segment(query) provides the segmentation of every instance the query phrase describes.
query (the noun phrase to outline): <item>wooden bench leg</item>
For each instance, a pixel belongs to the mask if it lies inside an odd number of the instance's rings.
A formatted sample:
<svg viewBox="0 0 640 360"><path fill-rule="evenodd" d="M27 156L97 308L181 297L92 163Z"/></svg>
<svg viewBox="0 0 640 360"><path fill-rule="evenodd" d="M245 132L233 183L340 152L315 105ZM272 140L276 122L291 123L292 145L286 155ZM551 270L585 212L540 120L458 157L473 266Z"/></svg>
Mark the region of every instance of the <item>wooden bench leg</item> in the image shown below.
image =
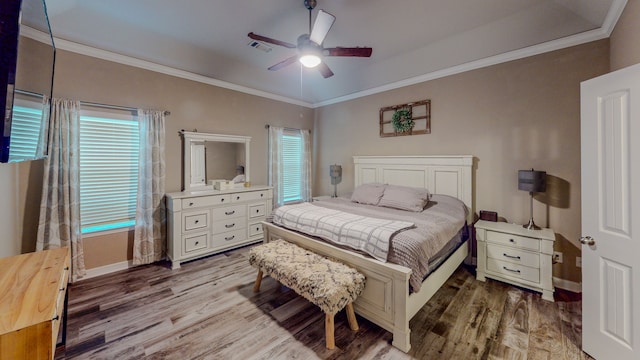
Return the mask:
<svg viewBox="0 0 640 360"><path fill-rule="evenodd" d="M352 303L348 303L346 306L346 313L349 325L351 329L351 330L355 331L359 330L359 328L356 317L354 312L353 305Z"/></svg>
<svg viewBox="0 0 640 360"><path fill-rule="evenodd" d="M263 271L261 270L259 270L257 276L253 289L254 294L255 293L259 292L262 279L263 275Z"/></svg>
<svg viewBox="0 0 640 360"><path fill-rule="evenodd" d="M325 334L326 348L329 349L334 349L335 347L334 332L334 317L333 315L325 314Z"/></svg>

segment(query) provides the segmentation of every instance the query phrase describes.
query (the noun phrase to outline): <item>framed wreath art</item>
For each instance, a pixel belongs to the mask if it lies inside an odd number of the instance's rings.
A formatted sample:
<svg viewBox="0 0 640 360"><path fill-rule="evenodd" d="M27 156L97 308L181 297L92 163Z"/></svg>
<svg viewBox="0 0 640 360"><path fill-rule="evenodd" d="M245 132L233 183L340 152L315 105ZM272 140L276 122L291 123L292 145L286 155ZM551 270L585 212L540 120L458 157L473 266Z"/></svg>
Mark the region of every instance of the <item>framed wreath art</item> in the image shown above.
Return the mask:
<svg viewBox="0 0 640 360"><path fill-rule="evenodd" d="M412 118L411 109L398 109L393 113L392 118L392 125L396 132L404 133L412 130L415 124Z"/></svg>
<svg viewBox="0 0 640 360"><path fill-rule="evenodd" d="M430 99L420 101L386 107L380 109L380 137L400 136L424 134L428 134L431 132L430 125Z"/></svg>

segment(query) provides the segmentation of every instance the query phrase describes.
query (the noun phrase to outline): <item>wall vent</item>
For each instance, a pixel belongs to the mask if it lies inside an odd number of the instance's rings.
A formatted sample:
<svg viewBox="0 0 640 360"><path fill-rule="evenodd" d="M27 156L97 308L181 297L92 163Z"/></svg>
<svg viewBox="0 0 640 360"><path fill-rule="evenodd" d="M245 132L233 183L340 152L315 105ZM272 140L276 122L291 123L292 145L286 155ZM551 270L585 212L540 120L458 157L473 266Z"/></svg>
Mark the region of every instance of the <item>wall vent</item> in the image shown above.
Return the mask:
<svg viewBox="0 0 640 360"><path fill-rule="evenodd" d="M248 43L248 45L256 49L260 50L264 52L269 52L273 49L271 47L264 43L259 41L252 40L252 41Z"/></svg>

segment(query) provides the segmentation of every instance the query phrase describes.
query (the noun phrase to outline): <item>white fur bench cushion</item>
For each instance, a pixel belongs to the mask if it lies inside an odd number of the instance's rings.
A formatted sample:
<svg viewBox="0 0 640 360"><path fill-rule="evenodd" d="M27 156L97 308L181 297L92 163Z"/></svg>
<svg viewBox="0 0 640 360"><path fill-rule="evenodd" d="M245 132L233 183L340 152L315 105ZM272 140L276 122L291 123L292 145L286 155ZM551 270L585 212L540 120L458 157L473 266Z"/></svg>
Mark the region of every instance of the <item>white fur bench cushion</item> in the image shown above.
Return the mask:
<svg viewBox="0 0 640 360"><path fill-rule="evenodd" d="M274 241L251 248L249 252L249 261L251 265L257 268L321 308L325 314L334 315L348 304L354 301L363 291L365 284L365 276L352 268L339 262L333 261L291 243L279 239Z"/></svg>

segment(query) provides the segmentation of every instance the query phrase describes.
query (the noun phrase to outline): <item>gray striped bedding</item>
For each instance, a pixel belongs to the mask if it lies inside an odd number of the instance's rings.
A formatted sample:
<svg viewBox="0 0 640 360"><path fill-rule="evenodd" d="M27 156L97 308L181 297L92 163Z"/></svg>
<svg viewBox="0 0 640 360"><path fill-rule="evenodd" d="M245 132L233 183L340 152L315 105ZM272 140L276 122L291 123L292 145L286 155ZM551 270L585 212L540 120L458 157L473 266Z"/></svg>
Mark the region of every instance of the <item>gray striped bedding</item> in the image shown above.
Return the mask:
<svg viewBox="0 0 640 360"><path fill-rule="evenodd" d="M352 202L347 198L334 198L329 200L313 202L314 205L329 209L333 209L367 217L409 222L414 223L415 227L401 231L392 236L387 261L407 267L412 270L410 284L413 291L419 291L424 278L431 270L429 261L443 254L444 250L451 248L451 240L459 237L459 233L465 224L467 213L467 208L461 201L453 197L434 194L423 212L412 212L377 206L360 204Z"/></svg>

